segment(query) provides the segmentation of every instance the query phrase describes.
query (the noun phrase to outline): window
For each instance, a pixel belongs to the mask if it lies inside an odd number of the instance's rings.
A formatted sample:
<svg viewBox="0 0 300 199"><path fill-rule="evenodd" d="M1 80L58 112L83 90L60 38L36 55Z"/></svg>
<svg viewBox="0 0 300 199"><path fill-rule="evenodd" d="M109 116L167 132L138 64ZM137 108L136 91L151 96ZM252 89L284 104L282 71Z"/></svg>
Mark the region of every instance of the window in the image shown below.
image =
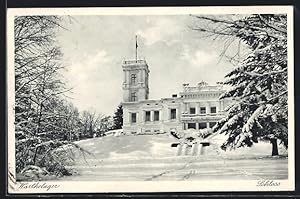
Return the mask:
<svg viewBox="0 0 300 199"><path fill-rule="evenodd" d="M205 123L199 123L199 129L203 129L207 128L207 124Z"/></svg>
<svg viewBox="0 0 300 199"><path fill-rule="evenodd" d="M216 124L216 122L210 122L209 124L209 128L213 128Z"/></svg>
<svg viewBox="0 0 300 199"><path fill-rule="evenodd" d="M206 107L200 107L200 114L205 114L206 112Z"/></svg>
<svg viewBox="0 0 300 199"><path fill-rule="evenodd" d="M176 109L171 109L170 112L170 119L176 119Z"/></svg>
<svg viewBox="0 0 300 199"><path fill-rule="evenodd" d="M211 113L216 113L216 107L211 107Z"/></svg>
<svg viewBox="0 0 300 199"><path fill-rule="evenodd" d="M135 113L131 113L131 123L136 123L137 118L137 114Z"/></svg>
<svg viewBox="0 0 300 199"><path fill-rule="evenodd" d="M136 74L131 74L131 84L136 84Z"/></svg>
<svg viewBox="0 0 300 199"><path fill-rule="evenodd" d="M188 129L196 129L196 123L188 123Z"/></svg>
<svg viewBox="0 0 300 199"><path fill-rule="evenodd" d="M132 92L131 95L131 101L137 101L137 99L136 92Z"/></svg>
<svg viewBox="0 0 300 199"><path fill-rule="evenodd" d="M145 114L145 119L146 123L148 121L150 121L150 111L146 111Z"/></svg>
<svg viewBox="0 0 300 199"><path fill-rule="evenodd" d="M159 121L159 111L154 111L154 121Z"/></svg>
<svg viewBox="0 0 300 199"><path fill-rule="evenodd" d="M196 109L194 108L190 108L190 114L195 114L196 113Z"/></svg>

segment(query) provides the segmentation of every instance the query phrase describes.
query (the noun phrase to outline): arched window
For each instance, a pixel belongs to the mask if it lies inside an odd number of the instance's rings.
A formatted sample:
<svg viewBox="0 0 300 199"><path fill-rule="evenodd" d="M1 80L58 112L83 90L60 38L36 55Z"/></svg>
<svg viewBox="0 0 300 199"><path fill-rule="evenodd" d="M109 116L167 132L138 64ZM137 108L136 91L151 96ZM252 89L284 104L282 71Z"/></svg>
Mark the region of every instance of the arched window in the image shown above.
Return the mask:
<svg viewBox="0 0 300 199"><path fill-rule="evenodd" d="M131 101L137 101L137 97L136 92L132 92L131 95Z"/></svg>
<svg viewBox="0 0 300 199"><path fill-rule="evenodd" d="M136 74L131 74L131 84L136 84Z"/></svg>

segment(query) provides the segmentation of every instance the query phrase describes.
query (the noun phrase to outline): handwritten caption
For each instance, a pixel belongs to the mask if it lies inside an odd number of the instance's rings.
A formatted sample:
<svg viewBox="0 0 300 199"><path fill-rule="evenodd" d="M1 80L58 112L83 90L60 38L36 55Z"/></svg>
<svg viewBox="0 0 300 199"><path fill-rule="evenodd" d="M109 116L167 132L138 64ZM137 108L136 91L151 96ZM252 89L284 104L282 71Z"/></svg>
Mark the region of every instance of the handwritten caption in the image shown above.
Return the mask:
<svg viewBox="0 0 300 199"><path fill-rule="evenodd" d="M257 186L261 187L272 186L280 186L280 182L279 182L272 180L259 180L256 185Z"/></svg>
<svg viewBox="0 0 300 199"><path fill-rule="evenodd" d="M22 182L19 187L19 189L42 189L48 191L50 191L52 189L56 189L60 187L60 185L51 183L43 182L44 183L36 182Z"/></svg>

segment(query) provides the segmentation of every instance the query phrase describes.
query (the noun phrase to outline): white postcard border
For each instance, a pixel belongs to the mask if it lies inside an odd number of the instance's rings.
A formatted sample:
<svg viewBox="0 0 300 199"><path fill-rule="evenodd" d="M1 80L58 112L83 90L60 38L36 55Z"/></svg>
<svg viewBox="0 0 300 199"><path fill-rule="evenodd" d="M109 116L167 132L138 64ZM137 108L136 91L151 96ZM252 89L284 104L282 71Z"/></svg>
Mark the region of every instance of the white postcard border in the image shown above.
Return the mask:
<svg viewBox="0 0 300 199"><path fill-rule="evenodd" d="M110 7L102 8L16 8L8 9L7 24L7 50L8 54L7 71L7 82L8 94L7 98L8 106L8 138L7 142L8 152L8 170L12 173L13 177L8 177L8 189L9 193L86 193L115 192L179 192L238 191L293 191L295 188L295 156L294 135L295 131L294 126L294 68L293 23L293 6L234 6L228 7L216 6L212 7L136 7L114 8ZM288 180L276 180L281 186L257 186L257 180L227 180L177 181L158 181L154 182L128 181L98 181L62 181L28 182L32 188L21 188L23 182L15 182L15 145L14 122L14 101L15 97L14 72L14 17L24 15L134 15L170 15L193 14L248 14L252 13L278 13L287 13L288 17L288 106L288 113L289 117L288 124L288 141L289 145L288 152ZM33 186L34 183L39 185Z"/></svg>

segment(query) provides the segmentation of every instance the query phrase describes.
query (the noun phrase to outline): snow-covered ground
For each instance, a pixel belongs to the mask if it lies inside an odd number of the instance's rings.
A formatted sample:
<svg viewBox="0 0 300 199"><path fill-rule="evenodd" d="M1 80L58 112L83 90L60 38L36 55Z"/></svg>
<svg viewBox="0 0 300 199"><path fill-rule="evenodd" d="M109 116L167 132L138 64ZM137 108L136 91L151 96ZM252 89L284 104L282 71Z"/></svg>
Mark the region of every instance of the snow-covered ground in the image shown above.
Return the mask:
<svg viewBox="0 0 300 199"><path fill-rule="evenodd" d="M259 157L263 157L271 155L272 150L272 146L270 143L264 142L254 143L253 147L242 147L235 149L225 151L220 149L218 151L221 155L227 158L243 158L243 157L247 158L254 157L258 158ZM219 134L215 136L214 136L208 140L212 143L212 144L218 148L224 143L227 138L224 134ZM287 151L284 146L279 144L278 147L280 156L281 155L287 156Z"/></svg>
<svg viewBox="0 0 300 199"><path fill-rule="evenodd" d="M232 151L225 152L219 149L219 143L222 142L222 136L216 136L211 141L212 145L207 148L205 155L195 156L176 156L176 148L172 148L171 144L178 141L173 137L165 134L163 135L145 135L95 138L76 142L80 146L93 154L84 154L78 151L75 152L76 164L73 166L79 171L78 175L70 176L60 179L63 180L157 180L176 180L227 179L287 179L288 169L287 157L270 157L271 149L271 145L266 143L257 144L251 148L243 148ZM286 152L282 149L281 152Z"/></svg>

